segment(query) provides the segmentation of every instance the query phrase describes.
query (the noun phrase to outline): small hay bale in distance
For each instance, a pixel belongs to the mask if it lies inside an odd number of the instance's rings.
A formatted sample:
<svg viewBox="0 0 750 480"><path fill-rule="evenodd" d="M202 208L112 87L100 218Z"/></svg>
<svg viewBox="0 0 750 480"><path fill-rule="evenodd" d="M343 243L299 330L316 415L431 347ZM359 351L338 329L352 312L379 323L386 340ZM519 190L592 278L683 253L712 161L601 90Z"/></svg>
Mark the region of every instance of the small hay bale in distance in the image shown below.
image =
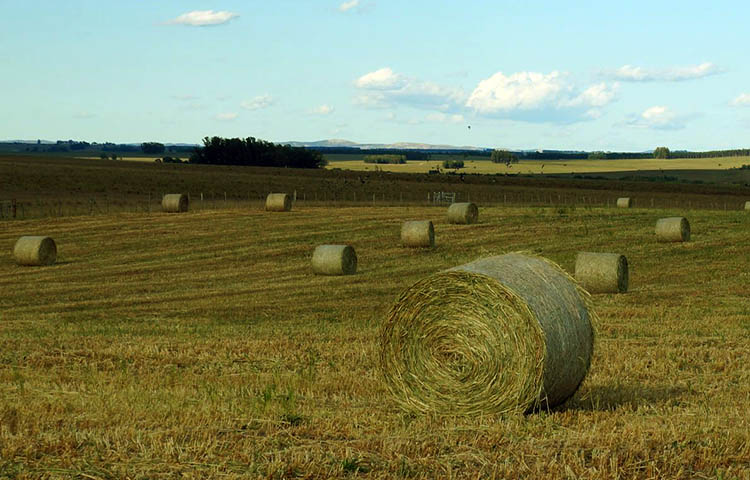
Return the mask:
<svg viewBox="0 0 750 480"><path fill-rule="evenodd" d="M627 293L629 277L627 260L624 255L612 253L579 252L576 259L575 268L575 278L581 286L591 293Z"/></svg>
<svg viewBox="0 0 750 480"><path fill-rule="evenodd" d="M356 273L357 265L357 257L354 248L348 245L320 245L314 250L312 258L312 266L315 274L324 275L350 275Z"/></svg>
<svg viewBox="0 0 750 480"><path fill-rule="evenodd" d="M744 206L744 210L749 211L750 211L750 201L746 201Z"/></svg>
<svg viewBox="0 0 750 480"><path fill-rule="evenodd" d="M618 208L631 208L632 204L633 203L631 198L629 197L620 197L619 199L618 197L616 204Z"/></svg>
<svg viewBox="0 0 750 480"><path fill-rule="evenodd" d="M485 258L429 276L406 289L391 308L380 330L380 366L384 382L398 404L408 412L443 415L469 415L518 413L561 404L573 395L587 374L592 356L594 336L587 294L558 266L544 259L520 254L508 254Z"/></svg>
<svg viewBox="0 0 750 480"><path fill-rule="evenodd" d="M178 213L187 212L189 208L189 203L188 196L184 194L164 194L162 201L162 211L169 213Z"/></svg>
<svg viewBox="0 0 750 480"><path fill-rule="evenodd" d="M478 219L478 209L475 203L468 202L464 202L460 203L454 203L449 206L447 213L448 222L452 224L470 224L477 223Z"/></svg>
<svg viewBox="0 0 750 480"><path fill-rule="evenodd" d="M690 240L691 231L689 223L687 219L683 217L668 217L668 218L657 219L655 230L658 242L686 242Z"/></svg>
<svg viewBox="0 0 750 480"><path fill-rule="evenodd" d="M52 238L47 236L22 236L17 241L14 247L14 257L18 265L29 266L42 266L51 265L55 263L57 256L57 251L56 244Z"/></svg>
<svg viewBox="0 0 750 480"><path fill-rule="evenodd" d="M401 231L401 241L403 246L418 248L432 248L435 244L435 240L434 227L432 221L407 221L402 224Z"/></svg>
<svg viewBox="0 0 750 480"><path fill-rule="evenodd" d="M290 211L292 208L292 202L291 198L288 194L284 193L270 193L267 197L265 205L265 211L281 212Z"/></svg>

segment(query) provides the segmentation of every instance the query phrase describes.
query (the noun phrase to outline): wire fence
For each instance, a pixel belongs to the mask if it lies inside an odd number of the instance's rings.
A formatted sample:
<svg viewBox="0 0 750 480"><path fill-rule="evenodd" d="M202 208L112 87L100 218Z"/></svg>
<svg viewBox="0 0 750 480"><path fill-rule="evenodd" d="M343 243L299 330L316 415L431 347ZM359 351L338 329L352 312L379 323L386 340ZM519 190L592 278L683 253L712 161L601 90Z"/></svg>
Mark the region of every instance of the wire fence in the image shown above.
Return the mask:
<svg viewBox="0 0 750 480"><path fill-rule="evenodd" d="M494 205L556 207L615 207L618 196L609 191L583 193L572 191L549 192L527 190L431 192L392 191L388 192L346 191L341 192L296 190L291 193L294 203L300 206L357 206L444 205L455 202L471 202L486 206ZM153 214L161 212L162 193L144 193L118 197L103 196L87 196L79 198L39 198L31 200L0 200L0 220L27 219L89 215L105 215L121 213ZM675 194L658 196L633 195L633 208L735 210L744 210L745 199L735 198L721 198L705 195L682 196ZM255 192L240 193L236 192L189 192L188 194L190 211L238 209L260 210L264 208L266 195Z"/></svg>

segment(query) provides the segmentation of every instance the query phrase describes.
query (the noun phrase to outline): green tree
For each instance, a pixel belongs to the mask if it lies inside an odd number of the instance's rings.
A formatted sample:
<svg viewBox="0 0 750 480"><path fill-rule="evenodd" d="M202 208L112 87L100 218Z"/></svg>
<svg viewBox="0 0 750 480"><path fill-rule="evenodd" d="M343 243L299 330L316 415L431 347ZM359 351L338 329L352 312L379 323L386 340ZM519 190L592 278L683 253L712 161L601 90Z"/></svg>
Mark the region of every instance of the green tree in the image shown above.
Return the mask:
<svg viewBox="0 0 750 480"><path fill-rule="evenodd" d="M143 153L150 154L161 154L165 152L165 145L157 142L145 142L141 144L141 149Z"/></svg>
<svg viewBox="0 0 750 480"><path fill-rule="evenodd" d="M457 169L464 168L464 161L459 159L447 159L442 162L442 164L443 168L450 169Z"/></svg>
<svg viewBox="0 0 750 480"><path fill-rule="evenodd" d="M514 154L507 150L501 150L495 149L491 154L490 158L493 163L505 163L507 166L511 163L517 163L518 161L517 157Z"/></svg>
<svg viewBox="0 0 750 480"><path fill-rule="evenodd" d="M659 159L665 159L670 158L670 150L666 147L658 147L654 150L653 157Z"/></svg>

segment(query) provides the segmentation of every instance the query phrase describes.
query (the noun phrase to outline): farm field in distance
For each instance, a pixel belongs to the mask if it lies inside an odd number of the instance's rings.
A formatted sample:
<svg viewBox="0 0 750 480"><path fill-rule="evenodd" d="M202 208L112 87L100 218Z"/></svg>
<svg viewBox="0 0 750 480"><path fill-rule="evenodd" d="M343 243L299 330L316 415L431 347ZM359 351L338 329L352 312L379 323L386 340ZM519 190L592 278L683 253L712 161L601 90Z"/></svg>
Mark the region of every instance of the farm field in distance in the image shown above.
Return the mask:
<svg viewBox="0 0 750 480"><path fill-rule="evenodd" d="M267 194L273 192L296 193L299 205L425 205L435 192L453 192L459 201L471 200L482 204L568 206L582 205L597 206L613 205L618 196L634 197L637 206L660 208L686 207L721 210L740 210L750 196L750 169L734 170L699 170L602 173L589 176L454 175L449 173L437 175L332 169L315 169L305 170L278 168L162 164L141 162L70 158L57 156L0 155L0 218L7 218L11 201L16 200L18 218L52 217L130 212L150 213L159 211L162 194L180 192L190 195L192 210L223 208L261 208Z"/></svg>
<svg viewBox="0 0 750 480"><path fill-rule="evenodd" d="M444 219L445 208L407 205L386 207L296 207L291 213L273 214L254 209L208 210L177 215L124 213L4 222L0 237L5 254L0 257L0 399L0 476L15 478L153 478L157 477L294 478L746 478L750 470L750 422L746 414L750 391L750 302L747 297L750 217L747 212L573 207L481 207L479 225L448 225ZM559 410L510 417L436 418L401 413L378 380L377 331L387 309L405 287L434 272L485 256L523 250L550 258L571 272L578 250L625 253L631 266L630 292L620 295L595 295L597 342L589 375L574 398ZM312 276L309 255L321 243L351 243L359 254L359 272L353 277ZM8 254L20 234L50 234L58 242L58 264L45 268L19 268ZM437 248L428 251L403 249L397 240L401 221L423 218L435 221ZM694 232L691 243L656 244L653 229L657 217L688 216Z"/></svg>
<svg viewBox="0 0 750 480"><path fill-rule="evenodd" d="M431 160L410 160L403 164L368 164L363 161L364 155L338 154L326 154L325 158L329 161L327 168L339 168L353 170L373 171L377 168L383 171L397 172L424 173L441 167L444 160L464 160L465 167L457 170L458 173L503 174L586 174L610 172L658 171L689 170L725 170L750 164L750 157L686 158L658 159L586 160L522 160L509 166L492 162L486 157L478 157L444 154L433 154Z"/></svg>

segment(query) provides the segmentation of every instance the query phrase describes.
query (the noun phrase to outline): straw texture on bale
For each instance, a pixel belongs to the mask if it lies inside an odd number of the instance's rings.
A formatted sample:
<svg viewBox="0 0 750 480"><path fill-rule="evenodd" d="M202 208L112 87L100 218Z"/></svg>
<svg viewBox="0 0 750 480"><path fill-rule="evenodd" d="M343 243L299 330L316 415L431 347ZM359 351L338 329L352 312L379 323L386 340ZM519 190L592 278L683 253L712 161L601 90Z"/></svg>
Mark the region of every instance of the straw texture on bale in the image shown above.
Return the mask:
<svg viewBox="0 0 750 480"><path fill-rule="evenodd" d="M267 197L265 207L265 211L272 211L279 212L290 211L292 208L292 202L291 198L288 194L284 193L270 193Z"/></svg>
<svg viewBox="0 0 750 480"><path fill-rule="evenodd" d="M581 286L591 293L625 293L628 288L628 262L624 255L609 253L579 252L576 259L575 268L575 278Z"/></svg>
<svg viewBox="0 0 750 480"><path fill-rule="evenodd" d="M18 265L35 266L41 266L54 264L57 257L57 250L56 245L53 239L47 236L22 236L17 241L14 247L14 257Z"/></svg>
<svg viewBox="0 0 750 480"><path fill-rule="evenodd" d="M385 384L401 407L410 412L455 415L495 414L525 412L540 407L559 405L573 395L587 374L592 356L594 336L587 294L559 266L540 258L516 253L485 258L435 274L418 282L403 292L392 307L380 330L380 365Z"/></svg>
<svg viewBox="0 0 750 480"><path fill-rule="evenodd" d="M449 206L447 213L448 222L452 224L472 224L478 222L478 208L474 203L467 202L463 203L454 203Z"/></svg>
<svg viewBox="0 0 750 480"><path fill-rule="evenodd" d="M350 275L356 273L357 265L357 257L354 248L348 245L319 245L314 251L312 258L312 265L314 273L322 275Z"/></svg>
<svg viewBox="0 0 750 480"><path fill-rule="evenodd" d="M686 242L690 240L691 231L689 223L687 219L683 217L670 217L657 220L655 228L656 237L659 242Z"/></svg>
<svg viewBox="0 0 750 480"><path fill-rule="evenodd" d="M189 208L189 201L187 195L183 194L164 194L162 201L162 209L164 212L175 213L187 212Z"/></svg>
<svg viewBox="0 0 750 480"><path fill-rule="evenodd" d="M745 204L744 209L746 210L750 210L750 201L746 201Z"/></svg>
<svg viewBox="0 0 750 480"><path fill-rule="evenodd" d="M632 204L632 199L629 197L622 197L617 199L617 207L620 208L631 208Z"/></svg>
<svg viewBox="0 0 750 480"><path fill-rule="evenodd" d="M402 224L401 233L401 241L404 246L411 247L415 247L430 248L435 246L435 240L434 227L432 221L407 221Z"/></svg>

